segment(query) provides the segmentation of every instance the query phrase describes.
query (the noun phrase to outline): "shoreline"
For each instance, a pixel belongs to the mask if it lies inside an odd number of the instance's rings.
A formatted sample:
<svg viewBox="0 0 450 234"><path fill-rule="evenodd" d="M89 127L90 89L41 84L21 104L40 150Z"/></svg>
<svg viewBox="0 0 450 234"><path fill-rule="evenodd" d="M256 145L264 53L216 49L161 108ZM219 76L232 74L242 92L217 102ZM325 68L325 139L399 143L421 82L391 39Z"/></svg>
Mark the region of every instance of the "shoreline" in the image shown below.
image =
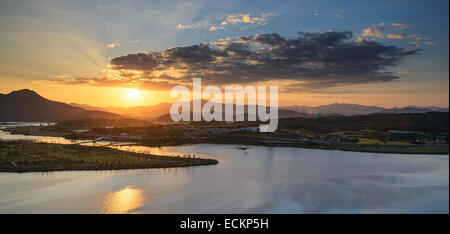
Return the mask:
<svg viewBox="0 0 450 234"><path fill-rule="evenodd" d="M418 154L441 155L449 155L449 145L379 145L357 144L337 144L331 145L315 143L282 142L270 142L256 141L252 142L236 141L220 141L206 139L206 140L183 142L172 142L161 145L147 142L139 142L138 145L153 147L175 146L201 144L221 144L232 145L230 144L249 146L285 147L325 150L337 150L347 152L376 153L393 154Z"/></svg>
<svg viewBox="0 0 450 234"><path fill-rule="evenodd" d="M164 156L124 151L101 146L92 146L70 145L47 143L40 143L25 141L0 141L0 172L14 172L18 173L33 172L68 171L97 170L117 170L140 169L163 168L169 168L199 166L214 165L218 164L218 160L192 157L168 156Z"/></svg>
<svg viewBox="0 0 450 234"><path fill-rule="evenodd" d="M239 139L227 137L218 138L216 137L210 137L205 139L169 139L163 143L159 140L142 140L138 141L127 139L124 141L120 139L114 139L114 141L121 142L132 142L138 145L153 147L174 146L198 144L229 144L252 145L275 147L289 147L310 149L331 150L336 150L352 152L382 153L391 154L426 154L449 155L449 144L409 144L405 145L385 144L330 144L307 142L301 142L284 139L272 140L258 139L245 137ZM22 134L28 136L41 136L45 137L48 136L61 137L70 140L81 140L94 139L96 136L78 136L74 134L68 135L62 135L59 133L43 132L47 134L38 135L16 128L12 128L8 129L2 129L13 134Z"/></svg>
<svg viewBox="0 0 450 234"><path fill-rule="evenodd" d="M90 164L82 165L60 165L62 166L44 165L25 166L17 167L0 165L0 173L21 173L44 172L72 171L110 171L125 170L148 169L155 169L176 168L202 166L216 165L218 163L211 164L207 163L203 164L199 163L200 164L185 164L161 166L157 165L129 165L117 166L89 165Z"/></svg>

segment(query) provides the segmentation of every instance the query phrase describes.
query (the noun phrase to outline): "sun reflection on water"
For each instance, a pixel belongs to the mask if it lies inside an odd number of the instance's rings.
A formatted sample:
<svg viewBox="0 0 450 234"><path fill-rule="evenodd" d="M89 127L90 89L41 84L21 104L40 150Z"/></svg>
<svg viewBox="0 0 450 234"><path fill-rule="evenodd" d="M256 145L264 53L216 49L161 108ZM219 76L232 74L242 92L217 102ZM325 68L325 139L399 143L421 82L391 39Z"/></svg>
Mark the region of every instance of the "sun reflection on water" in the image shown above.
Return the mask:
<svg viewBox="0 0 450 234"><path fill-rule="evenodd" d="M128 186L118 191L107 194L104 198L103 205L101 213L112 214L127 214L140 213L135 210L139 208L144 204L145 198L143 194L143 190L133 188Z"/></svg>

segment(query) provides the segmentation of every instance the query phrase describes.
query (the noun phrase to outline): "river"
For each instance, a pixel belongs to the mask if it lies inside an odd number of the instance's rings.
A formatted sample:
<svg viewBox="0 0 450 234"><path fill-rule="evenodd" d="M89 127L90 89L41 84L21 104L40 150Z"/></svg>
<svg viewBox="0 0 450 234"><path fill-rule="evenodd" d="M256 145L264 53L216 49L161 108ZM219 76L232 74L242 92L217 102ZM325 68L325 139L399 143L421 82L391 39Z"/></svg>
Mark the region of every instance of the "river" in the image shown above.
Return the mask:
<svg viewBox="0 0 450 234"><path fill-rule="evenodd" d="M449 155L407 155L367 153L281 147L249 146L210 144L165 147L117 146L123 150L130 150L164 155L181 154L195 154L199 156L218 159L219 164L211 166L203 166L183 168L106 171L77 171L34 173L0 173L0 213L449 213ZM21 139L20 135L13 135L0 131L0 139ZM65 143L60 138L43 137L34 137L41 141Z"/></svg>

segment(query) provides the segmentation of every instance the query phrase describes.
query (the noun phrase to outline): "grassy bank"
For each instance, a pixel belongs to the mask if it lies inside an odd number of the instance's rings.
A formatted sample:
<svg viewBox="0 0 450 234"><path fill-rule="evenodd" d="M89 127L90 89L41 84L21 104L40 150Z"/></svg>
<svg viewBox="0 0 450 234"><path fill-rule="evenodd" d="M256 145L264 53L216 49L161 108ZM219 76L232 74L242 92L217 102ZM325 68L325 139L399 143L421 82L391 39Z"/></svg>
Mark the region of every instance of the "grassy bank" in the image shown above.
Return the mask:
<svg viewBox="0 0 450 234"><path fill-rule="evenodd" d="M254 142L239 142L239 144L250 145L275 146L273 147L287 147L306 148L311 149L334 150L362 152L383 153L404 154L436 154L449 155L449 145L403 145L375 144L330 144L310 143L306 143L287 141L256 141ZM232 144L237 144L236 142Z"/></svg>
<svg viewBox="0 0 450 234"><path fill-rule="evenodd" d="M327 144L302 142L280 139L255 139L251 137L240 136L232 138L224 137L218 138L210 137L203 139L175 140L168 140L164 142L164 145L169 146L192 144L227 144L250 145L280 147L285 147L306 148L311 149L334 150L362 152L384 153L403 154L434 154L449 155L449 145L445 144L436 145L414 144ZM143 141L143 145L156 147L161 145L161 141Z"/></svg>
<svg viewBox="0 0 450 234"><path fill-rule="evenodd" d="M1 130L15 134L27 135L36 136L44 136L59 137L63 137L70 134L70 132L66 131L58 131L50 127L29 126L24 126L22 127L8 127Z"/></svg>
<svg viewBox="0 0 450 234"><path fill-rule="evenodd" d="M122 151L105 147L98 147L75 145L66 145L42 143L37 143L22 141L0 141L0 172L26 172L49 171L76 170L107 170L130 169L157 168L180 167L206 165L213 165L219 162L213 159L204 159L192 157L174 157L143 154Z"/></svg>
<svg viewBox="0 0 450 234"><path fill-rule="evenodd" d="M397 145L375 144L366 144L368 145L360 144L345 144L331 145L319 144L317 145L304 145L298 147L331 150L351 151L360 152L384 153L401 154L434 154L449 155L449 145Z"/></svg>

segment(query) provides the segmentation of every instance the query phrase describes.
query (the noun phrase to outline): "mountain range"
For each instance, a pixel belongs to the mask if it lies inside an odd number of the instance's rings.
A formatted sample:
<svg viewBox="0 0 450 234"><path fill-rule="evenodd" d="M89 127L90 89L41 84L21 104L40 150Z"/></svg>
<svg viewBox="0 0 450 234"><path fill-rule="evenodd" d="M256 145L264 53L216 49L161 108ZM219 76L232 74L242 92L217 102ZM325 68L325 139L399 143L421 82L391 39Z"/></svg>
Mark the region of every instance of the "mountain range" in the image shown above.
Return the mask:
<svg viewBox="0 0 450 234"><path fill-rule="evenodd" d="M115 119L115 118L128 117L150 120L168 121L168 115L172 103L160 103L152 106L122 107L98 107L82 104L73 103L69 104L49 100L43 97L31 90L24 89L5 94L0 94L0 121L48 121L50 122L88 118ZM432 106L427 107L415 106L410 106L398 108L385 108L374 106L367 106L355 104L335 103L334 104L311 107L312 106L301 106L297 105L291 106L283 106L279 108L279 118L304 117L331 116L336 115L342 116L365 115L376 113L416 113L439 112L448 112L448 108L444 108ZM243 108L247 111L247 105Z"/></svg>
<svg viewBox="0 0 450 234"><path fill-rule="evenodd" d="M448 112L449 108L444 108L432 106L425 107L419 106L414 106L387 108L380 107L374 106L368 106L355 104L337 103L332 104L313 107L309 106L297 106L299 105L279 107L280 109L284 109L296 111L302 113L307 113L313 115L343 115L347 116L358 115L366 115L376 113L416 113L439 112Z"/></svg>
<svg viewBox="0 0 450 234"><path fill-rule="evenodd" d="M65 120L69 120L91 118L100 118L104 119L119 118L120 115L100 110L88 110L60 102L52 101L43 97L31 90L23 89L24 90L14 91L8 94L0 94L0 121L28 121L51 122L56 122Z"/></svg>
<svg viewBox="0 0 450 234"><path fill-rule="evenodd" d="M365 115L376 113L416 113L439 112L448 112L450 109L433 106L412 106L388 108L373 106L368 106L356 104L334 103L334 104L315 106L301 106L297 105L291 106L283 106L279 107L279 118L302 117L333 116L342 116ZM101 110L116 113L121 115L154 120L156 119L163 120L168 119L168 114L172 103L160 103L152 106L142 106L125 108L109 107L102 108L85 105L75 104L70 104L72 105L90 110ZM247 111L247 105L243 108Z"/></svg>

